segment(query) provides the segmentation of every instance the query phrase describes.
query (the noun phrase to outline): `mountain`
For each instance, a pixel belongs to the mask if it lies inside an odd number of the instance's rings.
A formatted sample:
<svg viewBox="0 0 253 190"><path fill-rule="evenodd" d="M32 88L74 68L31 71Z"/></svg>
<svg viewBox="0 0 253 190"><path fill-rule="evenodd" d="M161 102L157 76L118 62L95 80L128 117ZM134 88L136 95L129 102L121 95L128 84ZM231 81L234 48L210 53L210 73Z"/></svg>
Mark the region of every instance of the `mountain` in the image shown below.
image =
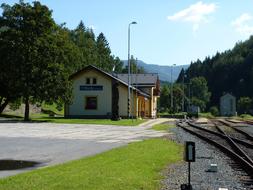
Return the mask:
<svg viewBox="0 0 253 190"><path fill-rule="evenodd" d="M137 65L143 67L146 72L149 73L158 73L160 81L171 81L171 70L172 68L172 79L174 82L177 79L180 72L183 67L185 70L190 66L188 65L184 65L174 66L173 65L173 70L172 67L172 66L165 66L152 64L148 64L140 60L139 59ZM124 65L127 65L127 60L125 60L123 61Z"/></svg>

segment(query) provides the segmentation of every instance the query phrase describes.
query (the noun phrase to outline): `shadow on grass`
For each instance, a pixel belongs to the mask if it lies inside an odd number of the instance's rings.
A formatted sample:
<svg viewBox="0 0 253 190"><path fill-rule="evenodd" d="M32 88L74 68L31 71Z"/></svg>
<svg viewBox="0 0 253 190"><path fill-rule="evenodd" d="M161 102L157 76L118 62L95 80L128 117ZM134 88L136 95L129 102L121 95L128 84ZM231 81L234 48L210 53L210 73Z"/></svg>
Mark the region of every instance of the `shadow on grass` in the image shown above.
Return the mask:
<svg viewBox="0 0 253 190"><path fill-rule="evenodd" d="M56 117L49 117L41 118L41 120L34 120L33 118L28 121L24 121L24 118L22 116L12 115L4 114L0 114L0 123L38 123L49 122L53 119L56 119ZM63 118L65 117L61 117L59 118Z"/></svg>

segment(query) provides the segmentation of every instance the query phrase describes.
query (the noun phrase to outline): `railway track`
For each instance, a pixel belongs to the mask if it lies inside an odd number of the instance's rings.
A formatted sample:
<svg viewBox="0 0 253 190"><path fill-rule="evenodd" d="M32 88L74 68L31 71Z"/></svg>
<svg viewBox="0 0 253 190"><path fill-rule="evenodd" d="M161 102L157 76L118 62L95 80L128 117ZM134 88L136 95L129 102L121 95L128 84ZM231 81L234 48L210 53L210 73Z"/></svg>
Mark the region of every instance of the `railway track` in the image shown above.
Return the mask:
<svg viewBox="0 0 253 190"><path fill-rule="evenodd" d="M225 125L226 126L230 127L231 128L236 131L242 135L244 135L244 137L245 137L249 140L253 142L253 135L252 135L241 129L232 125L230 122L231 121L219 120L217 121Z"/></svg>
<svg viewBox="0 0 253 190"><path fill-rule="evenodd" d="M252 158L253 154L253 142L250 142L247 138L247 141L245 140L246 136L244 139L240 138L230 137L225 131L222 126L215 122L215 126L212 130L204 128L191 122L186 122L184 123L178 123L177 125L186 131L192 134L213 145L219 149L224 153L230 157L234 162L230 164L235 170L239 171L243 170L248 175L246 176L242 176L242 183L253 189L253 162Z"/></svg>

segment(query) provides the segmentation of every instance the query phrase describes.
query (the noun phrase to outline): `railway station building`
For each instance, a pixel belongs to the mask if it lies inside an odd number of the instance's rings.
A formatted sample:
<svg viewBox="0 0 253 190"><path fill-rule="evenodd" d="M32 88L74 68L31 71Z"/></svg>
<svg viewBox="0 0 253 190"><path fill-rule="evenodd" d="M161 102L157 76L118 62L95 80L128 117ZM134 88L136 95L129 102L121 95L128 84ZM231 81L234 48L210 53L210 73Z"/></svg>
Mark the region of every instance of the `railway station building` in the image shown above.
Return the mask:
<svg viewBox="0 0 253 190"><path fill-rule="evenodd" d="M115 99L118 99L117 104L119 116L122 118L128 118L128 74L112 74L104 71L92 65L90 65L70 76L70 79L73 83L73 95L72 104L65 104L65 117L70 118L110 118L112 114L113 106L115 106ZM151 118L157 118L157 100L160 94L160 86L158 74L152 73L146 74L133 74L130 76L131 80L130 90L131 94L130 115L134 117ZM115 83L116 85L117 90L115 92Z"/></svg>

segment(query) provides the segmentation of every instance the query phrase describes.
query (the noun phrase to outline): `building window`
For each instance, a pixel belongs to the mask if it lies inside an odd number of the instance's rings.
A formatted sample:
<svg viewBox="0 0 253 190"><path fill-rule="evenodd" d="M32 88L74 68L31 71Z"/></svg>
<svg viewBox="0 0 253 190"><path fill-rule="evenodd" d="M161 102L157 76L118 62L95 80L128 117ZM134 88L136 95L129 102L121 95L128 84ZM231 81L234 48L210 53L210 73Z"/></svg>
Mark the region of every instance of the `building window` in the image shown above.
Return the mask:
<svg viewBox="0 0 253 190"><path fill-rule="evenodd" d="M90 78L86 78L86 84L90 84Z"/></svg>
<svg viewBox="0 0 253 190"><path fill-rule="evenodd" d="M97 84L97 79L95 78L93 78L93 84Z"/></svg>
<svg viewBox="0 0 253 190"><path fill-rule="evenodd" d="M96 110L97 108L97 97L86 97L86 102L85 109L92 110Z"/></svg>

